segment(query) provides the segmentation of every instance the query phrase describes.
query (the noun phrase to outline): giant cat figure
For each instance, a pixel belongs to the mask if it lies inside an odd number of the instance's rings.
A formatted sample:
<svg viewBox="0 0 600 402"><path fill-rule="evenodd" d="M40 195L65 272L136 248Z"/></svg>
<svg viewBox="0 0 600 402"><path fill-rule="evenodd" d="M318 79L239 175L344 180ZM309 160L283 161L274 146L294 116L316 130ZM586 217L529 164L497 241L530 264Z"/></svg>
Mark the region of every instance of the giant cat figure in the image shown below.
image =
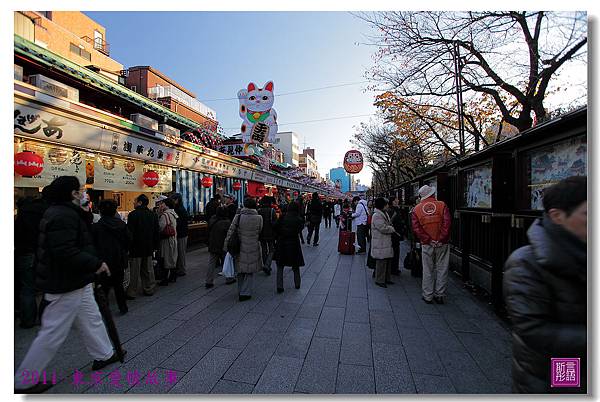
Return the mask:
<svg viewBox="0 0 600 402"><path fill-rule="evenodd" d="M274 85L272 81L268 81L263 88L257 88L254 83L250 83L246 89L242 89L238 92L238 96L240 107L239 112L243 122L241 128L242 138L245 143L260 143L267 142L274 143L278 129L277 122L277 112L272 108L274 101L274 96L273 91Z"/></svg>

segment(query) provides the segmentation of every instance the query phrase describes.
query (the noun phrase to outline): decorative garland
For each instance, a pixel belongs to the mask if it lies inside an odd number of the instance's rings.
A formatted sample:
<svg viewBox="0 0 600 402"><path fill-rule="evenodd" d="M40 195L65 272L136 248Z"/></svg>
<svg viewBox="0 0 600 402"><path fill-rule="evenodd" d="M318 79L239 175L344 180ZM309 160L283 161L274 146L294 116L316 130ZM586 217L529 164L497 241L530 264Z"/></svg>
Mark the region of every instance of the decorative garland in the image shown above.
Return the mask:
<svg viewBox="0 0 600 402"><path fill-rule="evenodd" d="M195 144L204 146L211 149L216 150L219 146L223 144L223 137L202 128L184 132L181 136L183 140L189 141Z"/></svg>

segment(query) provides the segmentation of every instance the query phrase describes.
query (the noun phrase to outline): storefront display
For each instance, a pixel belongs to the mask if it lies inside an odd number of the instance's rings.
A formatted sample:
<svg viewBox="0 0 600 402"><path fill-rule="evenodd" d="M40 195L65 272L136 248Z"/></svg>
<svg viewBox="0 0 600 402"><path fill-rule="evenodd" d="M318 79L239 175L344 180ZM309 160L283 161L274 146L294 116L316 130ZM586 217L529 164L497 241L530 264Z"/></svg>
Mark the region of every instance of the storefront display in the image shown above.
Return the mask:
<svg viewBox="0 0 600 402"><path fill-rule="evenodd" d="M467 170L464 173L465 182L464 191L464 206L470 208L492 208L492 166L490 162L489 164Z"/></svg>

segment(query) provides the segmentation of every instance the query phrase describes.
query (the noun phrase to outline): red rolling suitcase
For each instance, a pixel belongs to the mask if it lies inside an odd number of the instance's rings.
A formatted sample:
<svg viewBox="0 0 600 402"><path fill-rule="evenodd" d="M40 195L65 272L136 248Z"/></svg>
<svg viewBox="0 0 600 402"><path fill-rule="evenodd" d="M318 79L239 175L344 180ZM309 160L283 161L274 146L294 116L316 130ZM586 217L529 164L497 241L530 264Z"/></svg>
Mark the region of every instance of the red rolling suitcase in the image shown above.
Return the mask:
<svg viewBox="0 0 600 402"><path fill-rule="evenodd" d="M350 231L340 231L339 238L338 249L338 253L351 255L355 253L355 249L354 245L355 239L355 233Z"/></svg>

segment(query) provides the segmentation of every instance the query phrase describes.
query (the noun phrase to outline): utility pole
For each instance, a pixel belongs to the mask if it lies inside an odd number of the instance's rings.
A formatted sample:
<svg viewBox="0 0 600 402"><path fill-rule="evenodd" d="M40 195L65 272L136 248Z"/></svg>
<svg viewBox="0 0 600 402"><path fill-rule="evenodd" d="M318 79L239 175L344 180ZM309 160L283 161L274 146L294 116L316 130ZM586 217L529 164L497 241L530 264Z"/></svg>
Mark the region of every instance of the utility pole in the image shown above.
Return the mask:
<svg viewBox="0 0 600 402"><path fill-rule="evenodd" d="M453 54L455 74L455 84L457 100L458 129L459 131L459 145L460 149L459 152L461 156L465 155L465 144L464 121L463 101L462 94L462 82L461 77L462 67L460 59L460 47L456 40L453 44ZM478 150L478 144L476 144L476 150Z"/></svg>

